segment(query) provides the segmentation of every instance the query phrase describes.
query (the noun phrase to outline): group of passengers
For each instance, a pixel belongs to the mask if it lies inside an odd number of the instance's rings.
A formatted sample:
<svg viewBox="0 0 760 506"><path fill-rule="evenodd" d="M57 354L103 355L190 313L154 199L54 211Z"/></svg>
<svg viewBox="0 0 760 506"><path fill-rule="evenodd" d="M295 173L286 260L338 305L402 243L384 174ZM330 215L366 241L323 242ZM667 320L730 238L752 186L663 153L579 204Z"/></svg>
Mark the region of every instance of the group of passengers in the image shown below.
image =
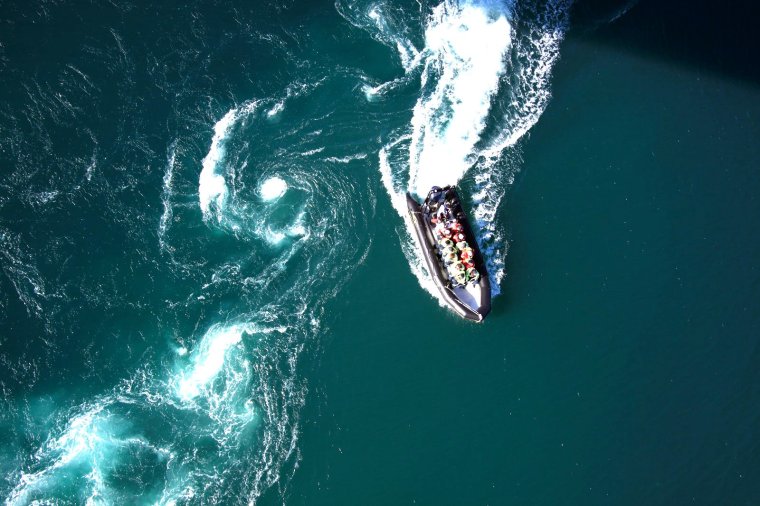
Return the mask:
<svg viewBox="0 0 760 506"><path fill-rule="evenodd" d="M477 283L480 275L474 264L474 252L467 242L463 226L455 216L447 202L443 202L432 214L430 218L440 254L445 265L450 279L455 286L465 286L468 282Z"/></svg>

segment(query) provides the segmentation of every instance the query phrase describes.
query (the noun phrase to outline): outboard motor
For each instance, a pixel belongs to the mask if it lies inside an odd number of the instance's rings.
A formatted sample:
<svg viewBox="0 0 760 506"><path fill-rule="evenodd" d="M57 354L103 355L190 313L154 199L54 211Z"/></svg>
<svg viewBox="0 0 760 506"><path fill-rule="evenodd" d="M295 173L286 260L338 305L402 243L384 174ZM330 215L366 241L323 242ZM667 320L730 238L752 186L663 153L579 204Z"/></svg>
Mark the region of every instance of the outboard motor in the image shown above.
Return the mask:
<svg viewBox="0 0 760 506"><path fill-rule="evenodd" d="M426 201L427 204L430 205L434 203L438 204L444 200L443 195L443 190L439 187L435 186L432 187L427 196Z"/></svg>

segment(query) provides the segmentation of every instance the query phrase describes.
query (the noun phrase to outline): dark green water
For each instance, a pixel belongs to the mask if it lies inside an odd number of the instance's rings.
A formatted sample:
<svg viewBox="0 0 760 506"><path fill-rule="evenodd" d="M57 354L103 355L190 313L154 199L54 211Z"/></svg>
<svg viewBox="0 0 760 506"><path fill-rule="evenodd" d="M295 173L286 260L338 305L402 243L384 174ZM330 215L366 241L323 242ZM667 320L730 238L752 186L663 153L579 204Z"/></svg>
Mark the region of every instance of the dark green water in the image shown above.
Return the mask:
<svg viewBox="0 0 760 506"><path fill-rule="evenodd" d="M0 235L1 495L12 504L756 504L760 499L760 378L758 365L760 220L760 78L751 61L759 45L751 30L752 9L636 2L548 2L283 3L257 7L233 2L155 7L50 3L2 6L0 38ZM458 320L430 296L397 202L403 191L423 188L430 180L459 183L476 220L497 293L492 313L482 326Z"/></svg>

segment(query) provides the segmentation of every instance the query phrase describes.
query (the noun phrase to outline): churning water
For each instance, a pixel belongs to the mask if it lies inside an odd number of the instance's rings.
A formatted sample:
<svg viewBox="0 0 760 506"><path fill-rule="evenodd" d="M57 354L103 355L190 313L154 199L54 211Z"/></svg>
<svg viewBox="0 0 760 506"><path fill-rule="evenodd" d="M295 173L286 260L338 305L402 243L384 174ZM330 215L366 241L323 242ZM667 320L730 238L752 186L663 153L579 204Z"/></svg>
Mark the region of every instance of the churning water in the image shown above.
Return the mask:
<svg viewBox="0 0 760 506"><path fill-rule="evenodd" d="M389 199L398 212L398 241L421 286L434 293L410 239L403 194L424 195L431 185L459 184L473 214L496 294L503 279L507 241L496 213L521 162L519 141L538 120L549 100L550 76L568 20L568 2L450 1L437 4L339 0L333 7L285 2L263 6L193 3L185 8L100 5L75 10L54 1L4 12L16 25L0 38L0 72L7 77L0 108L0 157L7 168L0 187L3 332L2 490L8 504L85 503L206 504L220 502L254 502L273 487L283 491L299 464L300 415L309 391L304 358L319 353L318 341L325 334L326 304L339 295L376 240L370 231L379 199Z"/></svg>

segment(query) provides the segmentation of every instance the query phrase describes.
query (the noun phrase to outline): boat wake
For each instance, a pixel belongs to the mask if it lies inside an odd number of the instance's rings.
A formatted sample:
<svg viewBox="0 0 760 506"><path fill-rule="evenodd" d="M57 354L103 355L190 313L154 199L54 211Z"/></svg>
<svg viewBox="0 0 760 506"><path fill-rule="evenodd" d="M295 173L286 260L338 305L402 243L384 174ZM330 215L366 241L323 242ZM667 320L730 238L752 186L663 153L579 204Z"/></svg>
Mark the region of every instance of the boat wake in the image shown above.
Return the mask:
<svg viewBox="0 0 760 506"><path fill-rule="evenodd" d="M518 142L538 120L550 99L550 77L568 21L569 0L550 0L530 5L521 3L493 1L447 0L419 19L424 23L424 47L418 51L408 37L409 28L399 29L391 36L388 28L398 23L396 17L386 24L379 16L388 9L383 5L351 3L342 10L351 22L373 34L377 40L398 49L406 76L390 82L366 87L367 99L377 100L399 86L419 77L419 92L409 124L394 132L379 153L381 179L396 210L405 219L405 227L399 230L403 250L420 285L442 303L414 243L404 197L406 191L422 198L432 186L460 185L463 198L473 206L477 239L486 258L493 294L499 293L507 247L504 225L498 222L498 210L506 191L519 168L521 159Z"/></svg>

